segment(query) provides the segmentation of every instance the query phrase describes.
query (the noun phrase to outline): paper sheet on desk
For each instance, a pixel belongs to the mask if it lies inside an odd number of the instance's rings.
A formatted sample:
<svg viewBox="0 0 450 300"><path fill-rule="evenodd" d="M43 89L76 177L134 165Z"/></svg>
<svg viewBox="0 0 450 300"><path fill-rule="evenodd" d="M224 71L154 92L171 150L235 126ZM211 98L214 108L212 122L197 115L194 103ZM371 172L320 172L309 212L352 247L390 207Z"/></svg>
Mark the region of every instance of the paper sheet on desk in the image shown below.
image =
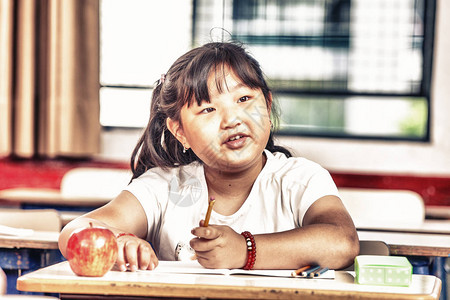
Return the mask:
<svg viewBox="0 0 450 300"><path fill-rule="evenodd" d="M145 272L166 273L189 274L205 274L228 275L250 275L278 277L287 277L292 278L291 274L293 270L254 270L232 269L209 269L205 268L198 263L195 259L194 261L159 261L158 267L152 271L142 271ZM335 274L334 270L329 270L318 277L314 277L314 279L335 279Z"/></svg>
<svg viewBox="0 0 450 300"><path fill-rule="evenodd" d="M18 228L2 225L0 225L0 235L17 236L21 237L24 236L29 236L33 234L35 232L31 229L28 229Z"/></svg>

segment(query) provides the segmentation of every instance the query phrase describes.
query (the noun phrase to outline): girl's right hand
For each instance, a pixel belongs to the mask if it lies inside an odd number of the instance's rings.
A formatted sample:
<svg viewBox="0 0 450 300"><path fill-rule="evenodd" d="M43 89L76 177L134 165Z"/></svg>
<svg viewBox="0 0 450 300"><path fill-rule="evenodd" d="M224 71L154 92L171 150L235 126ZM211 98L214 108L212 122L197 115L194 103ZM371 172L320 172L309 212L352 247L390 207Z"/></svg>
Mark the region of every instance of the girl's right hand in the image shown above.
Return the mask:
<svg viewBox="0 0 450 300"><path fill-rule="evenodd" d="M116 264L120 271L127 271L127 263L129 269L133 272L139 269L144 270L153 270L158 264L158 260L151 246L148 242L133 235L129 234L125 234L117 238L118 246L118 256Z"/></svg>

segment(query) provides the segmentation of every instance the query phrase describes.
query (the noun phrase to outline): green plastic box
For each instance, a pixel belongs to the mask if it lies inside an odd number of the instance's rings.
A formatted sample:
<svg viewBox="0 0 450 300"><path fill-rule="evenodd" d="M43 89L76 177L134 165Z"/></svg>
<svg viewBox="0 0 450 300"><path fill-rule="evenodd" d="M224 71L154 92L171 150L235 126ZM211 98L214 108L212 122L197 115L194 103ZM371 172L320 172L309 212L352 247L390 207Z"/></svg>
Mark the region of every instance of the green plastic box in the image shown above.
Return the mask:
<svg viewBox="0 0 450 300"><path fill-rule="evenodd" d="M374 285L405 286L409 286L412 278L412 266L406 257L398 256L388 256L366 255L360 255L355 258L355 274L356 272L355 282L359 284Z"/></svg>

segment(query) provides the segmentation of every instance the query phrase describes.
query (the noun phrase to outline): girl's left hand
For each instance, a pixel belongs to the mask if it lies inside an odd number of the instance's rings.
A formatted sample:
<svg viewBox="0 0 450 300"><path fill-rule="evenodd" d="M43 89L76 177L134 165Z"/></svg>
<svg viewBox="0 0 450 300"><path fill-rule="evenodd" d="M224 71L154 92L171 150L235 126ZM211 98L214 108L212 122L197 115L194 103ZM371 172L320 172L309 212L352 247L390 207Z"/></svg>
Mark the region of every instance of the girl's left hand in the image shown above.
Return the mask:
<svg viewBox="0 0 450 300"><path fill-rule="evenodd" d="M236 232L228 226L214 225L210 225L207 227L203 227L203 220L202 220L199 227L192 229L191 233L197 237L190 240L190 245L195 251L198 262L203 266L207 268L226 268L230 269L235 268L241 268L246 264L247 258L247 251L245 239L242 235Z"/></svg>

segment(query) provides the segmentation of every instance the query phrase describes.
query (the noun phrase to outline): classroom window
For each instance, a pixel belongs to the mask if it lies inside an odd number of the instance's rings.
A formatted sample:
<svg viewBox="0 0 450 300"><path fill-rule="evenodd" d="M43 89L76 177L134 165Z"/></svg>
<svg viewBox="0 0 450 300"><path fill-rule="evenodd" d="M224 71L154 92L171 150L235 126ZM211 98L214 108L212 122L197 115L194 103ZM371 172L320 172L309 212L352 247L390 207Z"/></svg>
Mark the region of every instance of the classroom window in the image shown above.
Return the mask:
<svg viewBox="0 0 450 300"><path fill-rule="evenodd" d="M434 1L416 0L294 0L287 1L257 0L223 1L222 10L214 9L218 4L205 0L196 0L193 44L202 44L211 34L210 28L223 27L231 34L232 38L244 42L262 65L281 107L281 134L339 137L352 137L381 139L428 140L430 96L429 88L431 77L431 60L434 20Z"/></svg>
<svg viewBox="0 0 450 300"><path fill-rule="evenodd" d="M161 1L135 0L101 0L100 67L100 79L101 87L100 91L101 111L100 120L102 125L108 129L119 128L141 128L145 126L148 120L150 108L151 92L155 83L179 55L187 51L191 46L192 4L188 1L171 0Z"/></svg>
<svg viewBox="0 0 450 300"><path fill-rule="evenodd" d="M229 35L234 39L242 41L261 64L281 108L281 126L278 134L336 137L427 141L429 137L431 62L434 28L434 1L416 0L291 0L287 1L265 0L224 0L220 1L198 0L189 1L179 0L156 1L138 0L101 0L101 120L105 135L115 132L130 132L137 136L148 120L152 88L162 73L166 72L174 60L191 48L210 41L227 39Z"/></svg>

